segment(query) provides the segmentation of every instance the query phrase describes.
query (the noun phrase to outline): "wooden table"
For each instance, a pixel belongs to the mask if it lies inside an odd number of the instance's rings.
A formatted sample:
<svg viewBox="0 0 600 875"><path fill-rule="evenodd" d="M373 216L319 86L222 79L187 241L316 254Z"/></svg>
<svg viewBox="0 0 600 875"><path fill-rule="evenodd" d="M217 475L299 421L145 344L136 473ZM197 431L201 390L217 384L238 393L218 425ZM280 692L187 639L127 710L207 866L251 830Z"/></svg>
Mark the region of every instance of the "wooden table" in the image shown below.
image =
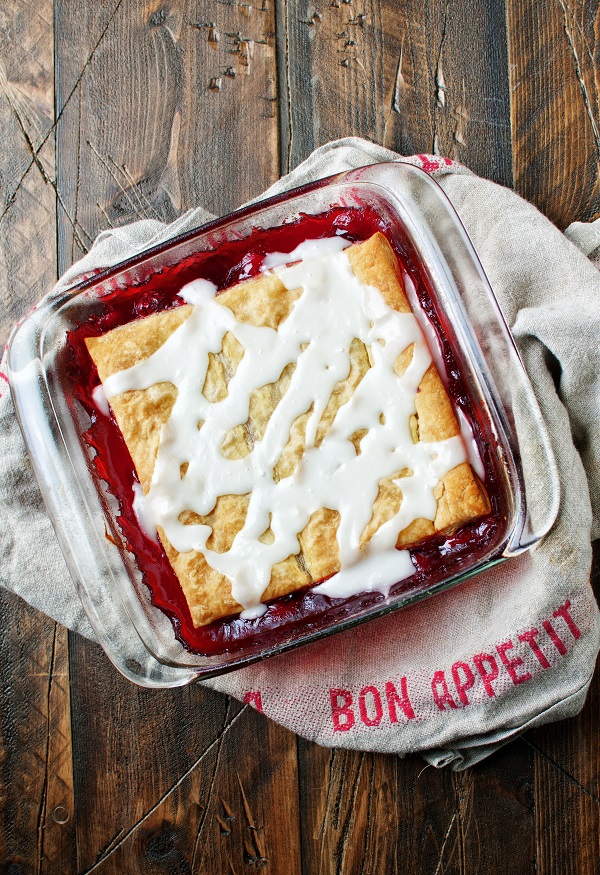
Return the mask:
<svg viewBox="0 0 600 875"><path fill-rule="evenodd" d="M0 286L3 332L41 296L103 229L146 216L168 221L197 203L222 214L258 193L327 140L356 133L403 153L435 152L457 158L482 175L514 188L562 227L575 219L590 220L600 211L599 11L593 0L420 0L299 0L73 0L3 0L0 9ZM0 873L103 873L426 873L582 875L600 872L599 724L600 684L597 677L580 717L526 734L478 766L459 774L425 767L423 760L321 749L269 722L254 710L199 687L154 693L132 687L113 670L99 647L75 636L2 590L0 656Z"/></svg>

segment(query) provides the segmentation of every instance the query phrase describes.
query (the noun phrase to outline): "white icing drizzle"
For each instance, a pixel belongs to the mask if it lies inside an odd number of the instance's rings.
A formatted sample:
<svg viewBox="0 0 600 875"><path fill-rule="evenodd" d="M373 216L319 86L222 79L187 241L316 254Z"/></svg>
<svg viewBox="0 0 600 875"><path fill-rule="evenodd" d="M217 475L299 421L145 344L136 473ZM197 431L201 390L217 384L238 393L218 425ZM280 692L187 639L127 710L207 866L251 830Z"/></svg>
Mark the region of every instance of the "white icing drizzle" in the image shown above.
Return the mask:
<svg viewBox="0 0 600 875"><path fill-rule="evenodd" d="M108 401L102 384L100 384L94 388L92 392L92 399L97 409L105 416L110 416L110 410Z"/></svg>
<svg viewBox="0 0 600 875"><path fill-rule="evenodd" d="M424 312L420 304L416 289L411 277L406 271L403 271L403 281L404 291L417 320L426 339L437 370L443 381L445 381L447 376L446 366L440 341L436 332L428 317Z"/></svg>
<svg viewBox="0 0 600 875"><path fill-rule="evenodd" d="M387 592L392 584L414 573L408 551L394 550L398 534L416 518L435 519L436 507L433 488L447 472L467 459L461 436L437 443L412 443L409 422L419 384L432 359L415 315L389 309L378 290L360 282L352 271L346 254L330 240L306 242L300 263L274 269L287 289L303 289L278 331L241 322L215 297L216 287L205 280L195 280L182 289L180 296L194 307L189 317L150 358L108 378L103 385L108 398L168 380L176 386L178 394L169 420L163 429L151 486L142 503L154 526L161 526L178 552L201 551L210 565L232 581L232 595L244 609L243 617L258 617L265 609L260 600L270 581L272 567L300 550L298 537L315 511L324 508L340 511L338 537L341 571L315 589L335 598L369 590ZM291 362L297 363L288 390L271 416L263 437L245 458L231 461L222 455L221 446L230 429L247 422L251 392L276 381ZM178 519L185 510L208 515L221 495L251 493L245 522L228 552L215 553L206 546L212 528L201 524L183 525ZM319 447L313 446L318 426L336 383L347 378L350 368L349 348L356 337L369 347L372 364L348 402L341 407ZM213 404L202 395L210 353L220 353L224 334L230 330L246 350L222 400ZM360 537L370 520L380 480L406 468L414 473L397 481L403 496L400 511L377 531L367 546L359 550ZM291 425L313 405L307 425L304 454L293 474L275 483L272 471L289 439ZM396 359L411 342L415 346L412 361L401 378L393 372ZM367 429L358 456L349 438L359 429ZM258 540L269 527L274 535L271 544ZM297 258L300 247L285 256L287 262ZM189 465L182 479L180 468L185 462Z"/></svg>
<svg viewBox="0 0 600 875"><path fill-rule="evenodd" d="M438 372L444 381L447 382L447 370L442 348L439 338L432 324L420 305L419 299L413 282L408 273L404 270L403 275L404 290L413 311L426 338ZM457 407L455 411L457 415L462 436L467 452L469 462L472 468L481 480L485 480L485 469L471 424L461 409Z"/></svg>
<svg viewBox="0 0 600 875"><path fill-rule="evenodd" d="M389 550L368 553L361 557L360 562L348 567L334 575L323 583L314 587L313 591L333 598L345 598L364 592L379 592L387 596L392 585L411 576L415 570L408 550L397 550L393 548Z"/></svg>
<svg viewBox="0 0 600 875"><path fill-rule="evenodd" d="M461 409L457 407L456 412L460 427L462 438L467 450L468 459L471 467L483 482L485 479L485 469L471 423Z"/></svg>
<svg viewBox="0 0 600 875"><path fill-rule="evenodd" d="M152 540L158 543L156 527L150 515L144 498L142 486L137 482L133 482L133 509L137 519L140 528L144 534Z"/></svg>
<svg viewBox="0 0 600 875"><path fill-rule="evenodd" d="M268 253L264 259L261 268L261 272L269 271L277 267L300 261L305 261L328 254L340 252L351 245L350 241L339 236L326 238L308 239L299 244L291 253L276 252Z"/></svg>

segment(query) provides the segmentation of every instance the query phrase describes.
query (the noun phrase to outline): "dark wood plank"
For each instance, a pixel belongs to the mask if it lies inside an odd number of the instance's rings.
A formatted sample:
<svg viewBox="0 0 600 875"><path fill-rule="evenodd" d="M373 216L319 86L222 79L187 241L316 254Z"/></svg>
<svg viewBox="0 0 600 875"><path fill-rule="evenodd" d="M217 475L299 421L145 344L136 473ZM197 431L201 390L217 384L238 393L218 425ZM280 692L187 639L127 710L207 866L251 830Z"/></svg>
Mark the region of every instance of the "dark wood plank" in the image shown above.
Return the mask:
<svg viewBox="0 0 600 875"><path fill-rule="evenodd" d="M462 773L435 770L413 755L402 761L396 757L367 754L353 751L328 751L300 741L301 806L306 821L303 833L303 872L339 873L370 872L408 875L439 872L451 873L494 872L500 875L528 875L535 872L533 825L533 760L529 749L522 743L513 744L477 767ZM509 844L512 850L509 858L504 851Z"/></svg>
<svg viewBox="0 0 600 875"><path fill-rule="evenodd" d="M384 40L389 31L399 31L400 47L393 85L392 103L396 134L385 143L405 154L431 152L448 156L465 164L478 174L506 185L512 185L509 84L504 2L479 2L475 10L471 2L445 3L438 2L418 3L407 0L396 13L396 5L391 3L385 19Z"/></svg>
<svg viewBox="0 0 600 875"><path fill-rule="evenodd" d="M375 872L385 875L434 872L439 861L446 873L458 873L460 869L446 857L448 837L454 826L452 780L450 771L438 772L415 756L403 761L396 757L369 754L353 751L323 749L299 740L299 763L301 782L301 806L304 818L303 839L303 873L342 873Z"/></svg>
<svg viewBox="0 0 600 875"><path fill-rule="evenodd" d="M464 162L481 174L505 184L512 184L508 63L504 5L492 3L478 4L475 15L471 3L348 4L335 2L281 5L288 31L278 34L281 51L287 55L284 77L288 98L282 110L282 167L293 166L316 146L340 135L357 134L404 153L437 152ZM428 768L415 756L404 761L349 751L330 752L299 742L302 810L308 823L303 831L303 871L417 873L534 872L533 754L525 744L513 745L480 767L457 775Z"/></svg>
<svg viewBox="0 0 600 875"><path fill-rule="evenodd" d="M40 0L35 11L23 0L7 0L0 11L0 129L2 133L0 155L0 297L2 304L0 315L0 335L3 346L15 320L24 315L43 294L51 288L56 279L55 198L51 182L54 176L54 143L51 135L54 119L54 106L52 0Z"/></svg>
<svg viewBox="0 0 600 875"><path fill-rule="evenodd" d="M210 696L198 688L170 691L146 691L133 686L116 673L99 647L72 635L70 650L75 769L74 778L78 813L77 824L78 871L83 872L114 854L121 843L135 833L136 838L142 833L145 820L165 796L174 793L180 780L204 752L210 776L211 745L223 729L229 704L224 698L210 702ZM200 798L181 798L182 813L191 810L188 821L192 824ZM185 821L179 832L187 829Z"/></svg>
<svg viewBox="0 0 600 875"><path fill-rule="evenodd" d="M534 789L535 772L531 751L523 741L517 740L474 767L453 776L457 815L460 819L457 838L457 853L461 861L461 871L468 873L476 871L497 873L498 875L533 875L538 871L536 867Z"/></svg>
<svg viewBox="0 0 600 875"><path fill-rule="evenodd" d="M596 875L600 870L600 759L598 751L598 720L600 716L600 685L597 673L593 689L582 714L577 718L558 725L538 730L529 737L536 753L536 785L537 855L539 875Z"/></svg>
<svg viewBox="0 0 600 875"><path fill-rule="evenodd" d="M266 3L259 6L189 2L127 6L116 0L97 9L90 3L74 15L75 3L58 0L57 9L57 105L60 118L57 130L58 184L65 205L60 218L59 259L63 268L82 252L98 229L142 218L169 220L198 202L217 212L229 210L273 181L277 172L277 131L273 10ZM300 866L295 737L250 710L198 686L166 692L139 691L117 676L97 647L73 637L71 649L73 719L74 723L78 870L166 872L235 871L297 871Z"/></svg>
<svg viewBox="0 0 600 875"><path fill-rule="evenodd" d="M97 866L101 873L144 872L227 872L230 865L236 873L260 871L276 873L299 871L299 828L295 736L268 721L248 707L196 685L171 691L138 690L118 675L98 647L75 636L71 644L76 798L78 811L78 871L83 873Z"/></svg>
<svg viewBox="0 0 600 875"><path fill-rule="evenodd" d="M280 38L281 51L286 53L287 103L282 123L288 123L286 164L294 166L317 146L345 134L362 136L405 154L433 152L456 158L486 177L505 184L512 183L509 88L504 4L492 2L478 3L476 15L469 0L454 3L428 2L385 2L346 3L341 0L293 3L281 2L281 13L287 24L286 41Z"/></svg>
<svg viewBox="0 0 600 875"><path fill-rule="evenodd" d="M144 218L170 221L186 209L199 205L219 214L258 194L277 177L276 76L273 9L268 5L181 1L175 3L125 4L118 0L101 6L56 0L57 55L61 60L57 73L57 106L60 117L56 135L60 159L57 174L64 207L61 211L59 256L61 271L85 250L100 229Z"/></svg>
<svg viewBox="0 0 600 875"><path fill-rule="evenodd" d="M0 872L63 872L67 875L75 870L75 843L69 683L67 656L67 634L64 629L2 589L0 593L0 611L4 632L0 639L0 704Z"/></svg>
<svg viewBox="0 0 600 875"><path fill-rule="evenodd" d="M599 11L597 2L575 2L559 0L551 4L539 3L534 0L507 0L515 183L517 191L535 204L562 229L575 219L585 221L596 217L600 210L600 182L598 171L600 156L600 114L598 105Z"/></svg>
<svg viewBox="0 0 600 875"><path fill-rule="evenodd" d="M586 220L598 215L600 204L597 80L598 72L598 3L575 4L561 0L550 6L519 0L507 2L511 87L512 121L515 188L563 228L575 219ZM540 875L571 873L598 873L600 866L600 747L598 740L600 681L597 670L583 713L576 718L528 733L526 739L535 752L536 853ZM596 590L598 594L598 553L596 549Z"/></svg>
<svg viewBox="0 0 600 875"><path fill-rule="evenodd" d="M1 871L74 872L74 819L69 684L66 631L3 589L0 593L0 615L3 632L0 643L0 867ZM20 0L7 0L0 12L0 129L3 133L0 154L0 327L3 343L13 322L25 314L39 297L51 288L56 278L54 163L53 121L54 109L52 1L40 0L35 9Z"/></svg>
<svg viewBox="0 0 600 875"><path fill-rule="evenodd" d="M526 739L535 751L537 843L538 875L596 875L600 870L600 750L599 737L600 715L600 672L597 667L584 709L576 718L547 726L527 734ZM593 581L596 597L600 597L600 542L596 542Z"/></svg>

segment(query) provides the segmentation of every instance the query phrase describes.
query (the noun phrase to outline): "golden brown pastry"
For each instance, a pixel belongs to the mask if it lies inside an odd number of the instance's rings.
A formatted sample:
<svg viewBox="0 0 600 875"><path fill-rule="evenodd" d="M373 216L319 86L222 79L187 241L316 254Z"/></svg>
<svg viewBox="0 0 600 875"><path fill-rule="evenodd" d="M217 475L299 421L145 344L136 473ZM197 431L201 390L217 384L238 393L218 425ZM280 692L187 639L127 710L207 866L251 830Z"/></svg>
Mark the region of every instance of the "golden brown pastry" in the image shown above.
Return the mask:
<svg viewBox="0 0 600 875"><path fill-rule="evenodd" d="M110 399L112 410L129 450L145 495L150 488L163 427L168 421L178 393L173 383L162 381L143 389L132 389ZM325 506L314 512L298 536L300 551L273 565L270 581L261 599L264 603L329 577L340 569L337 535L340 514ZM189 304L133 322L85 342L102 381L147 359L190 317L193 307ZM486 490L465 460L441 477L433 492L438 507L434 519L416 518L398 534L397 548L410 548L435 533L447 532L490 511ZM212 568L200 550L176 551L160 527L157 532L185 596L196 627L239 612L242 606L232 597L229 578ZM303 290L288 290L277 275L265 274L227 289L217 297L239 322L277 329L289 315ZM396 257L385 237L377 233L367 241L345 250L352 272L365 285L378 289L389 308L402 313L412 313L403 289ZM413 442L439 442L461 434L451 402L434 364L430 364L421 380L409 424ZM275 381L251 392L248 419L229 430L220 451L227 460L244 459L262 439L273 412L288 390L296 364L290 362ZM213 530L205 546L216 553L226 553L245 523L250 495L220 495L211 511L203 516L188 510L179 519L185 524L206 524ZM350 366L348 376L336 384L318 424L313 446L319 448L341 407L349 400L372 364L372 351L356 337L349 347ZM211 353L202 395L213 404L227 397L228 386L243 358L244 347L231 331L226 332L220 353ZM397 514L402 503L401 479L413 472L401 470L381 479L370 519L359 540L363 548L381 526ZM292 476L305 453L305 433L312 409L295 418L287 442L272 470L275 481ZM397 358L393 369L400 377L410 365L414 350L409 344ZM359 428L350 438L358 455L366 432ZM259 540L268 544L274 533L267 528ZM185 476L187 464L182 465L181 477Z"/></svg>

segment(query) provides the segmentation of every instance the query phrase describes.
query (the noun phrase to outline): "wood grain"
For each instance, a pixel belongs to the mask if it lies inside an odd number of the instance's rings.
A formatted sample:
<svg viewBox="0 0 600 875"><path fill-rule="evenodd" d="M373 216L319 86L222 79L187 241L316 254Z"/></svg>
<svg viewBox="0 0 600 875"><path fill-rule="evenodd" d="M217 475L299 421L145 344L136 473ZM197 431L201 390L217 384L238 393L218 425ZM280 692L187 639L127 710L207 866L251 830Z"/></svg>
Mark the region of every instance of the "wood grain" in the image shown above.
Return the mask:
<svg viewBox="0 0 600 875"><path fill-rule="evenodd" d="M464 163L476 172L505 185L513 183L510 144L509 89L504 11L503 4L492 2L478 3L475 15L472 3L415 3L408 1L396 12L393 4L387 12L386 34L394 29L390 20L394 14L402 24L397 66L394 72L392 105L394 113L388 126L386 144L406 154L425 152L445 155Z"/></svg>
<svg viewBox="0 0 600 875"><path fill-rule="evenodd" d="M38 2L36 14L23 0L7 0L0 10L0 125L2 148L0 152L0 298L2 305L0 316L0 328L3 345L14 321L24 315L42 295L52 287L56 278L55 210L52 183L54 175L54 145L51 135L54 116L54 82L52 0Z"/></svg>
<svg viewBox="0 0 600 875"><path fill-rule="evenodd" d="M523 741L518 740L475 767L454 776L456 810L460 817L460 825L457 831L457 855L461 860L461 872L489 872L522 875L536 871L534 831L534 802L535 798L534 769L531 752Z"/></svg>
<svg viewBox="0 0 600 875"><path fill-rule="evenodd" d="M69 682L66 630L5 591L0 589L0 613L6 633L0 638L0 657L2 668L0 679L0 820L0 871L13 871L70 873L75 871L75 841Z"/></svg>
<svg viewBox="0 0 600 875"><path fill-rule="evenodd" d="M447 155L465 163L473 170L504 184L512 184L509 87L504 6L494 2L478 3L475 16L470 0L452 3L430 2L373 2L349 3L319 0L281 6L287 25L285 43L279 38L286 58L287 84L287 165L294 166L314 148L341 135L363 136L406 155L423 152Z"/></svg>
<svg viewBox="0 0 600 875"><path fill-rule="evenodd" d="M247 707L196 685L181 690L153 691L137 689L117 675L99 648L75 637L71 651L76 772L78 872L124 873L133 864L145 872L226 872L230 864L237 873L256 871L284 872L288 863L298 872L299 861L294 852L299 846L297 793L290 793L296 768L295 737Z"/></svg>
<svg viewBox="0 0 600 875"><path fill-rule="evenodd" d="M253 9L241 4L172 3L125 9L117 1L98 10L88 3L82 16L73 14L73 3L57 2L58 54L66 59L57 76L58 185L66 206L60 218L59 260L64 267L82 252L97 229L137 219L171 220L182 211L200 203L218 212L228 210L273 182L277 172L276 78L273 13L267 4ZM71 652L77 807L77 871L123 872L133 865L148 872L199 871L285 871L288 863L297 869L298 827L297 792L288 793L295 782L295 737L251 711L197 686L163 693L137 690L117 676L97 648L80 640L73 640ZM230 161L233 155L252 156L245 164ZM75 43L79 48L71 60L69 49ZM107 799L123 800L116 806L106 804Z"/></svg>
<svg viewBox="0 0 600 875"><path fill-rule="evenodd" d="M69 680L66 630L24 604L19 598L0 590L0 615L3 632L0 642L0 867L4 871L73 872L75 862L73 777L72 772ZM7 0L0 11L0 129L3 143L0 152L0 329L4 343L10 328L54 284L56 277L56 240L53 125L54 115L54 76L52 2L42 0L33 8L19 0Z"/></svg>
<svg viewBox="0 0 600 875"><path fill-rule="evenodd" d="M401 759L352 751L327 751L299 741L301 809L306 819L302 835L304 872L329 873L345 872L410 873L493 873L512 875L534 872L533 812L533 759L527 745L521 742L493 756L490 760L468 771L454 774L447 770L439 771L415 757ZM511 847L510 858L504 853L507 845Z"/></svg>
<svg viewBox="0 0 600 875"><path fill-rule="evenodd" d="M215 213L227 212L258 193L276 179L278 169L277 144L275 25L271 6L184 1L123 7L122 0L101 6L56 0L57 54L61 57L56 86L58 111L57 146L60 156L56 175L64 206L59 215L59 258L61 271L86 250L100 229L140 219L170 221L188 208L202 206Z"/></svg>
<svg viewBox="0 0 600 875"><path fill-rule="evenodd" d="M600 672L596 669L586 703L581 713L575 718L528 733L525 737L535 753L535 805L538 872L543 875L596 875L600 869L600 752L599 737L600 715ZM597 600L600 596L600 541L595 543L592 582Z"/></svg>
<svg viewBox="0 0 600 875"><path fill-rule="evenodd" d="M573 221L594 219L600 209L598 165L600 155L598 129L598 4L557 1L552 4L538 4L524 0L507 0L507 13L511 83L511 107L515 190L533 202L561 228ZM585 708L577 718L528 733L525 737L535 753L535 778L536 858L539 875L570 873L597 873L600 868L600 771L598 738L599 678L597 670ZM600 553L595 550L595 594L600 591L598 576Z"/></svg>
<svg viewBox="0 0 600 875"><path fill-rule="evenodd" d="M397 758L346 750L326 750L299 740L299 755L301 786L301 806L305 819L302 836L303 873L376 872L388 875L398 872L433 872L441 860L447 872L459 871L448 865L450 854L445 858L448 836L454 827L452 777L449 772L439 772L415 757L403 761Z"/></svg>
<svg viewBox="0 0 600 875"><path fill-rule="evenodd" d="M507 13L509 40L512 127L516 190L534 203L562 229L574 219L585 221L596 217L600 210L600 114L598 101L599 67L599 11L597 2L584 3L577 0L555 0L551 3L538 3L534 0L507 0Z"/></svg>

